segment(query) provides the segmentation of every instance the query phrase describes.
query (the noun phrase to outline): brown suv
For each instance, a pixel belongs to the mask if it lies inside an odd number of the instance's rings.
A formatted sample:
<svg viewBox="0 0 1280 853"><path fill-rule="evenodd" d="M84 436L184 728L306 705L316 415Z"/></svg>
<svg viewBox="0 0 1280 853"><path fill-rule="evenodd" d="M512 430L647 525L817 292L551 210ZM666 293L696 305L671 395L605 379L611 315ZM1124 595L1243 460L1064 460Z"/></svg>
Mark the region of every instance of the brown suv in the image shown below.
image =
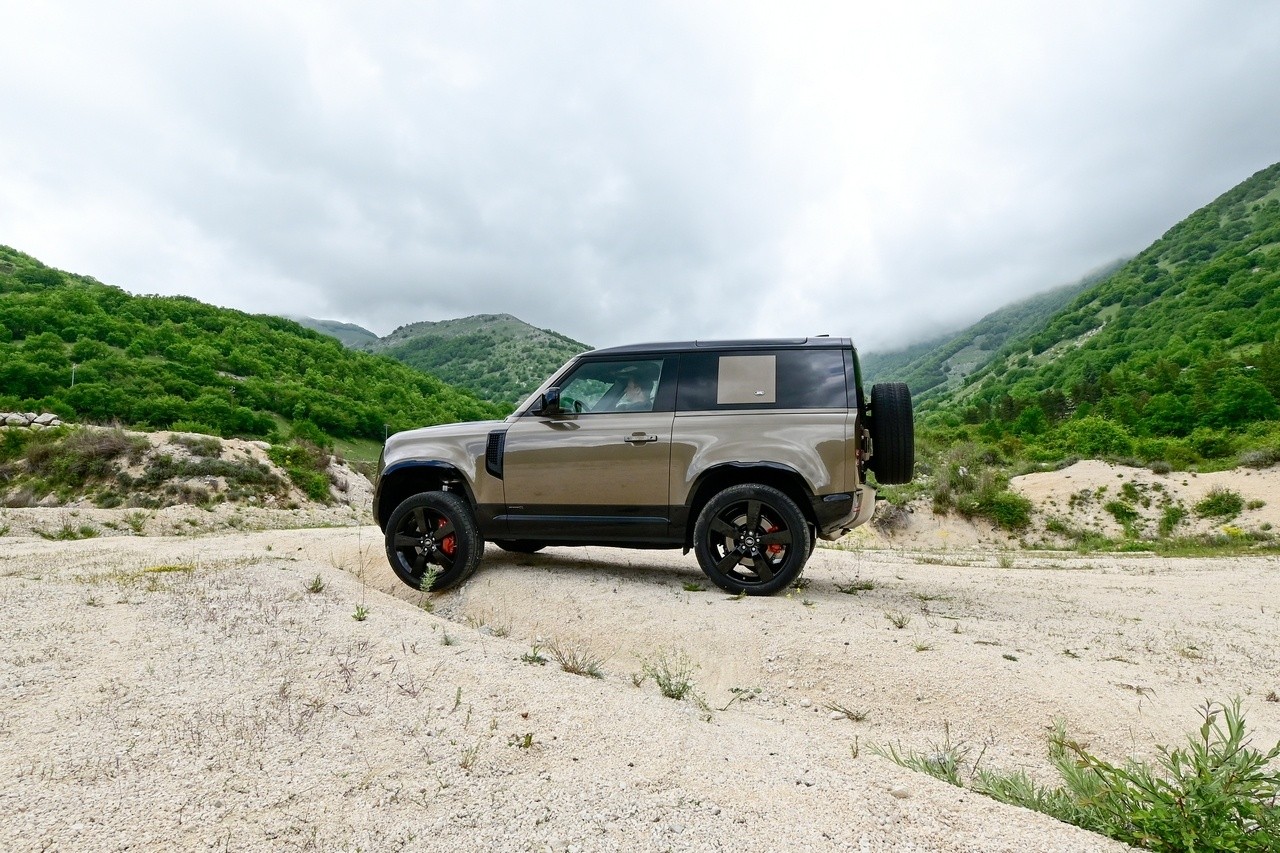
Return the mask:
<svg viewBox="0 0 1280 853"><path fill-rule="evenodd" d="M904 383L876 384L867 400L862 393L857 353L849 339L821 338L650 344L597 350L574 357L503 421L445 425L398 433L387 440L379 467L373 506L393 571L409 586L437 589L459 584L475 570L487 540L509 551L531 553L551 544L693 549L706 576L727 591L770 595L797 579L818 537L830 540L871 519L876 495L864 478L869 469L881 484L905 483L912 478L914 453L911 399Z"/></svg>

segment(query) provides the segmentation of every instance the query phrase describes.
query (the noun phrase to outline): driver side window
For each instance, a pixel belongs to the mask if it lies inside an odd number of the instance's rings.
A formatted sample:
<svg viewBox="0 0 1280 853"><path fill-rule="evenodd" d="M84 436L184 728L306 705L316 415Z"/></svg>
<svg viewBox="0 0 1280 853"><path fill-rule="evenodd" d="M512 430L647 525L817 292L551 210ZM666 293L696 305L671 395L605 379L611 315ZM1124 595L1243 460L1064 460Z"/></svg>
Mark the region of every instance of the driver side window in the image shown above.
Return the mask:
<svg viewBox="0 0 1280 853"><path fill-rule="evenodd" d="M566 410L582 413L635 412L654 412L665 359L648 359L588 362L582 364L561 382L561 407Z"/></svg>

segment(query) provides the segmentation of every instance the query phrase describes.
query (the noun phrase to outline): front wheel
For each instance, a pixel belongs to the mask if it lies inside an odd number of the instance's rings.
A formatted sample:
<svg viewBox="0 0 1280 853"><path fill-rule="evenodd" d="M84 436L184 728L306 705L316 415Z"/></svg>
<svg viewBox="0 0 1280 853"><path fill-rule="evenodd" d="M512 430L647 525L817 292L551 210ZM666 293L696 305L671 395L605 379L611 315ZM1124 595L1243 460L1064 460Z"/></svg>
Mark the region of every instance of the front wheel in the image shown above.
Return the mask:
<svg viewBox="0 0 1280 853"><path fill-rule="evenodd" d="M699 514L694 530L694 549L701 568L712 582L729 592L753 595L769 595L786 588L798 578L811 552L809 524L795 502L780 490L764 485L746 484L726 488L712 497Z"/></svg>
<svg viewBox="0 0 1280 853"><path fill-rule="evenodd" d="M392 569L399 579L407 585L416 589L439 590L459 584L474 572L483 551L483 544L471 509L460 496L447 492L433 491L416 494L406 499L392 512L385 529L386 552Z"/></svg>

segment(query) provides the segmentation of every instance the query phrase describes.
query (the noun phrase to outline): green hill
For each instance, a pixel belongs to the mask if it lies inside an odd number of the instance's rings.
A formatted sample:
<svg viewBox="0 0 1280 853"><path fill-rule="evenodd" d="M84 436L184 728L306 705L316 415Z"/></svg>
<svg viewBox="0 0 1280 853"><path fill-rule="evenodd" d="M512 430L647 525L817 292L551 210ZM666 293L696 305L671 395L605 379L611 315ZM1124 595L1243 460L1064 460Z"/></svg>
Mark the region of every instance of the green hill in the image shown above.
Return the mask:
<svg viewBox="0 0 1280 853"><path fill-rule="evenodd" d="M947 335L891 353L866 353L860 359L863 373L868 383L886 380L904 381L908 384L915 399L921 401L958 387L966 377L986 364L1011 340L1031 332L1040 331L1051 318L1076 295L1118 269L1123 262L1116 262L1076 283L1059 287L997 310L970 327L954 335Z"/></svg>
<svg viewBox="0 0 1280 853"><path fill-rule="evenodd" d="M350 348L359 349L378 340L377 334L358 325L339 321L319 319L302 316L287 316L286 319L293 320L306 328L336 338L344 345Z"/></svg>
<svg viewBox="0 0 1280 853"><path fill-rule="evenodd" d="M345 349L340 343L289 320L214 307L187 297L135 296L91 278L55 270L14 249L0 245L0 411L49 411L69 420L165 428L177 426L224 436L266 437L291 423L309 424L333 438L382 441L386 430L396 431L428 424L498 416L501 409L389 358Z"/></svg>
<svg viewBox="0 0 1280 853"><path fill-rule="evenodd" d="M536 328L508 314L484 314L454 320L416 323L400 327L381 340L362 346L368 351L382 353L472 392L482 399L509 406L520 402L550 374L572 356L591 348L554 331Z"/></svg>
<svg viewBox="0 0 1280 853"><path fill-rule="evenodd" d="M1039 329L1011 339L997 357L965 379L962 387L923 406L948 415L950 422L982 425L982 434L992 440L1011 438L1032 445L1092 456L1126 454L1178 462L1230 455L1239 437L1269 435L1280 415L1280 163L1264 169L1183 220L1119 270L1074 298Z"/></svg>

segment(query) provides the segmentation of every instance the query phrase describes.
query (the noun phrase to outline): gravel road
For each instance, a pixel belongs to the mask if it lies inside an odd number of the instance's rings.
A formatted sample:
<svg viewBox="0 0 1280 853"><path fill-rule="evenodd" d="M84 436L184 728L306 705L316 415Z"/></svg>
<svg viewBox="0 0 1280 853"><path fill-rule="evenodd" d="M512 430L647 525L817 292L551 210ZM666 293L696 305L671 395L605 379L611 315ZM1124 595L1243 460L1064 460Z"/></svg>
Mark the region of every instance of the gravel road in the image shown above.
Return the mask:
<svg viewBox="0 0 1280 853"><path fill-rule="evenodd" d="M842 850L1082 851L1126 849L1115 843L903 769L876 754L877 746L929 751L949 740L989 768L1027 771L1048 781L1044 734L1055 718L1105 757L1150 756L1158 743L1180 743L1204 700L1240 696L1259 745L1280 740L1280 665L1275 608L1280 600L1280 562L1273 558L1210 560L818 550L805 575L809 585L785 597L737 599L707 586L690 555L588 548L515 556L490 548L477 575L459 590L425 599L390 576L375 527L337 528L52 541L11 534L0 540L0 847L6 850ZM692 681L683 700L664 697L651 675L664 670ZM599 679L562 672L555 654L599 670Z"/></svg>

